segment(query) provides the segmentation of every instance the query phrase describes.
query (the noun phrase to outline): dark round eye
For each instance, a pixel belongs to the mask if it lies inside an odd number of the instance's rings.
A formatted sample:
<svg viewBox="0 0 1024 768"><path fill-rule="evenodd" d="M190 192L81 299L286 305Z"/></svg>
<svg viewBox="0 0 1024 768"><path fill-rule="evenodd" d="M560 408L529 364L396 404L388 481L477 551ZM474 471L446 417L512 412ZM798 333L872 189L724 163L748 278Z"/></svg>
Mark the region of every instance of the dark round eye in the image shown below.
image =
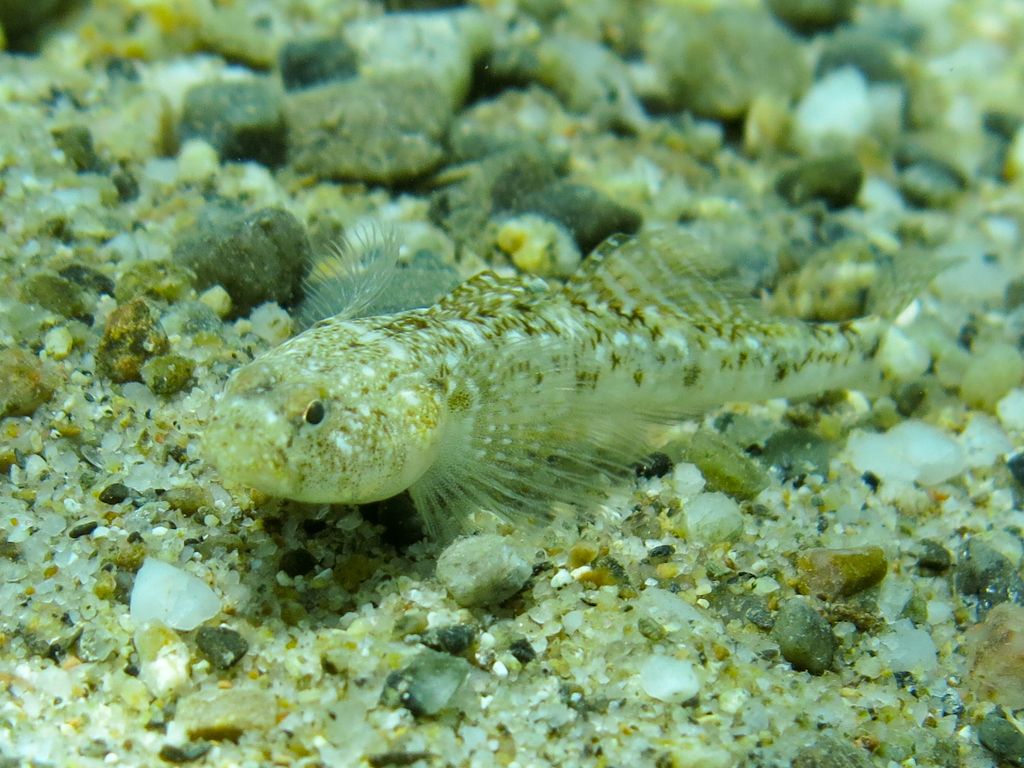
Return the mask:
<svg viewBox="0 0 1024 768"><path fill-rule="evenodd" d="M305 422L311 425L316 425L322 422L325 416L325 407L321 400L313 400L307 405L303 415Z"/></svg>

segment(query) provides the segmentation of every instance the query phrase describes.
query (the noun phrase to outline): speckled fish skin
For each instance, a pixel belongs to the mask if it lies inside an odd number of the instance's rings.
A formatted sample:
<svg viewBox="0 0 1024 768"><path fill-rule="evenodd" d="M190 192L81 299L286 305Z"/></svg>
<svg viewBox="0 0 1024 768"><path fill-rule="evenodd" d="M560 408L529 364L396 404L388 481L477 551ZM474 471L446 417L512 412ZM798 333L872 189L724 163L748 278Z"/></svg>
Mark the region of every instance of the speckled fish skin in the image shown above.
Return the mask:
<svg viewBox="0 0 1024 768"><path fill-rule="evenodd" d="M485 272L463 283L434 306L387 316L326 320L239 369L229 380L204 439L206 451L225 479L280 497L319 503L367 503L408 490L433 534L457 531L469 514L480 508L502 515L544 515L554 500L573 501L596 472L622 469L651 449L652 429L725 402L799 396L864 381L869 374L885 323L875 317L841 324L812 324L764 316L752 302L723 292L689 253L694 244L675 231L662 230L608 243L589 257L583 269L564 285Z"/></svg>

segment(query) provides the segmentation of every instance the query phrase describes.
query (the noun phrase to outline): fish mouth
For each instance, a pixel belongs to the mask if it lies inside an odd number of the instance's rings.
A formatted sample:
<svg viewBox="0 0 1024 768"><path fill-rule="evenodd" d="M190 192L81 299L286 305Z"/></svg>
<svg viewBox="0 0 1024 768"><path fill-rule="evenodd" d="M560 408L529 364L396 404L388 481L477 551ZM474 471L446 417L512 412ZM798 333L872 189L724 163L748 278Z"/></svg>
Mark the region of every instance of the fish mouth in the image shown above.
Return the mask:
<svg viewBox="0 0 1024 768"><path fill-rule="evenodd" d="M290 498L294 492L288 457L289 438L284 425L279 423L280 419L260 404L258 398L228 398L219 402L202 436L200 453L217 471L226 483L249 487L272 496Z"/></svg>

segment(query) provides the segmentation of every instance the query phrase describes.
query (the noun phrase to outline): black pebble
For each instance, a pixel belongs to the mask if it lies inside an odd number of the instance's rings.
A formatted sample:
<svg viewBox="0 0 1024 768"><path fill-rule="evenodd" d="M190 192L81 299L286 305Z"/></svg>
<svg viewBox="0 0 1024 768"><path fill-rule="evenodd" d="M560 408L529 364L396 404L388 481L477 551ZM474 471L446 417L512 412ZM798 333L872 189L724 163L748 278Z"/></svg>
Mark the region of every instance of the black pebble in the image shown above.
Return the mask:
<svg viewBox="0 0 1024 768"><path fill-rule="evenodd" d="M210 627L204 626L199 629L196 635L196 643L201 652L206 656L215 668L222 670L228 669L238 662L247 652L249 648L248 642L235 630L225 627Z"/></svg>
<svg viewBox="0 0 1024 768"><path fill-rule="evenodd" d="M112 505L124 502L132 491L124 484L117 482L108 486L101 491L98 498L103 503Z"/></svg>
<svg viewBox="0 0 1024 768"><path fill-rule="evenodd" d="M316 568L317 564L316 558L307 550L299 548L290 550L282 555L279 564L279 568L291 577L303 576L308 574Z"/></svg>

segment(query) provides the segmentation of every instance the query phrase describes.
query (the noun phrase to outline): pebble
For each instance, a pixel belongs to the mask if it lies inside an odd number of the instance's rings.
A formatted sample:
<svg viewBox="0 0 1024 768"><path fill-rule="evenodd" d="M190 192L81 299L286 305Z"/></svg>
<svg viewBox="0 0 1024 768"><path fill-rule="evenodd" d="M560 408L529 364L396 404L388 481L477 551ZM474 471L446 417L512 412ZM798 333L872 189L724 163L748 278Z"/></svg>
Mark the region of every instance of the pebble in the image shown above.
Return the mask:
<svg viewBox="0 0 1024 768"><path fill-rule="evenodd" d="M738 504L731 498L722 492L702 493L686 503L683 509L687 535L692 541L710 545L734 540L742 533L744 520Z"/></svg>
<svg viewBox="0 0 1024 768"><path fill-rule="evenodd" d="M1024 707L1024 607L1010 603L1002 603L992 608L983 621L971 628L965 635L965 644L970 672L968 683L981 700L992 701L1002 706L1015 710Z"/></svg>
<svg viewBox="0 0 1024 768"><path fill-rule="evenodd" d="M64 155L66 160L76 172L100 172L104 170L104 164L96 153L91 132L87 126L81 125L73 125L66 128L55 130L52 135L57 146Z"/></svg>
<svg viewBox="0 0 1024 768"><path fill-rule="evenodd" d="M581 251L586 254L609 236L616 233L634 234L642 224L642 216L637 212L616 203L602 193L587 186L563 181L555 181L518 197L509 208L512 212L519 213L533 212L559 223L569 231Z"/></svg>
<svg viewBox="0 0 1024 768"><path fill-rule="evenodd" d="M199 628L196 637L197 647L216 669L226 670L232 667L248 652L249 644L237 631L226 627L214 627L204 626Z"/></svg>
<svg viewBox="0 0 1024 768"><path fill-rule="evenodd" d="M451 111L463 103L472 83L474 64L492 50L495 28L490 19L477 8L462 8L432 12L389 13L355 21L346 25L343 32L345 40L358 54L361 71L392 77L399 81L410 76L426 77Z"/></svg>
<svg viewBox="0 0 1024 768"><path fill-rule="evenodd" d="M30 416L41 406L50 400L57 385L57 378L46 367L37 355L16 347L0 348L0 379L3 383L0 393L0 418L10 416Z"/></svg>
<svg viewBox="0 0 1024 768"><path fill-rule="evenodd" d="M784 99L797 98L809 83L809 73L802 50L792 35L766 12L743 8L716 8L707 12L682 8L653 10L648 21L649 32L644 43L649 60L663 75L668 84L669 106L689 109L702 116L720 120L734 120L743 116L755 99L769 95Z"/></svg>
<svg viewBox="0 0 1024 768"><path fill-rule="evenodd" d="M166 353L169 348L169 341L161 326L156 312L141 296L119 306L110 314L96 352L96 364L98 373L111 381L121 383L140 380L143 363L153 357Z"/></svg>
<svg viewBox="0 0 1024 768"><path fill-rule="evenodd" d="M1024 583L1010 559L985 542L971 538L966 544L958 559L955 577L955 583L961 594L977 596L983 609L988 609L997 604L1009 601L1017 603L1024 601Z"/></svg>
<svg viewBox="0 0 1024 768"><path fill-rule="evenodd" d="M442 140L452 116L452 107L444 93L428 77L406 74L402 75L363 77L325 84L294 93L285 100L289 129L289 158L296 171L322 179L351 180L390 185L414 180L435 169L445 156Z"/></svg>
<svg viewBox="0 0 1024 768"><path fill-rule="evenodd" d="M1024 431L1024 389L1016 387L1005 394L998 402L996 406L996 413L1003 426L1010 430L1019 430Z"/></svg>
<svg viewBox="0 0 1024 768"><path fill-rule="evenodd" d="M148 557L136 574L130 598L130 612L132 620L137 624L153 621L158 621L174 629L190 631L216 615L221 609L221 601L210 587L202 580L168 563Z"/></svg>
<svg viewBox="0 0 1024 768"><path fill-rule="evenodd" d="M196 761L206 755L210 750L212 745L205 742L190 742L182 745L164 744L159 751L158 755L163 761L178 764L182 764Z"/></svg>
<svg viewBox="0 0 1024 768"><path fill-rule="evenodd" d="M236 741L245 734L254 731L264 731L273 727L277 720L277 701L272 692L249 685L241 685L227 689L209 688L199 690L182 697L177 703L175 721L183 727L191 739L229 740Z"/></svg>
<svg viewBox="0 0 1024 768"><path fill-rule="evenodd" d="M403 706L417 717L436 715L447 707L468 675L471 668L467 660L445 653L427 649L422 651L406 666L388 675L381 696L381 704L392 707Z"/></svg>
<svg viewBox="0 0 1024 768"><path fill-rule="evenodd" d="M873 768L874 764L871 759L865 751L857 748L846 740L830 735L821 735L813 743L800 748L792 760L791 768Z"/></svg>
<svg viewBox="0 0 1024 768"><path fill-rule="evenodd" d="M113 295L114 284L112 280L101 272L84 264L73 263L61 268L58 272L59 276L74 283L84 289L100 294Z"/></svg>
<svg viewBox="0 0 1024 768"><path fill-rule="evenodd" d="M933 485L944 482L961 473L966 466L966 456L960 444L942 430L930 424L916 420L908 420L898 425L884 434L856 432L847 442L847 452L853 465L859 472L870 472L883 481L919 482L924 485Z"/></svg>
<svg viewBox="0 0 1024 768"><path fill-rule="evenodd" d="M459 655L465 652L472 644L476 638L476 630L473 626L466 624L456 624L428 629L422 636L422 643L432 649L453 655Z"/></svg>
<svg viewBox="0 0 1024 768"><path fill-rule="evenodd" d="M529 274L544 276L568 277L575 272L582 257L580 251L570 232L560 223L536 214L521 214L506 220L499 226L495 240L497 247L507 255L518 269Z"/></svg>
<svg viewBox="0 0 1024 768"><path fill-rule="evenodd" d="M902 81L902 73L898 63L901 53L900 46L892 38L874 30L857 27L852 27L840 30L824 39L824 44L817 64L816 75L820 77L830 72L847 67L855 67L868 81L877 83L884 82L894 83Z"/></svg>
<svg viewBox="0 0 1024 768"><path fill-rule="evenodd" d="M14 40L21 36L30 34L40 26L63 4L61 0L5 0L0 5L0 44L2 44L5 33L9 40Z"/></svg>
<svg viewBox="0 0 1024 768"><path fill-rule="evenodd" d="M682 449L684 460L695 465L710 486L730 496L743 500L752 499L770 483L770 477L758 464L747 457L735 444L718 434L705 430L698 430Z"/></svg>
<svg viewBox="0 0 1024 768"><path fill-rule="evenodd" d="M999 758L1012 765L1019 766L1024 766L1024 733L1000 713L995 711L987 714L977 727L977 733L980 743Z"/></svg>
<svg viewBox="0 0 1024 768"><path fill-rule="evenodd" d="M193 361L178 354L168 354L151 358L144 363L140 372L142 380L154 394L168 396L184 390L192 380L194 365Z"/></svg>
<svg viewBox="0 0 1024 768"><path fill-rule="evenodd" d="M89 309L83 290L76 284L65 278L49 274L35 274L23 282L19 290L19 298L26 303L36 304L54 313L65 317L82 319L88 317Z"/></svg>
<svg viewBox="0 0 1024 768"><path fill-rule="evenodd" d="M134 263L121 274L112 293L119 303L126 303L141 296L147 296L173 303L183 299L191 290L195 275L186 267L167 260L148 260Z"/></svg>
<svg viewBox="0 0 1024 768"><path fill-rule="evenodd" d="M536 651L526 638L518 638L509 645L509 653L519 662L524 665L536 659L537 655Z"/></svg>
<svg viewBox="0 0 1024 768"><path fill-rule="evenodd" d="M938 573L948 570L953 564L952 554L941 543L930 539L925 539L919 542L917 554L917 565L922 569Z"/></svg>
<svg viewBox="0 0 1024 768"><path fill-rule="evenodd" d="M115 482L105 487L99 494L98 499L103 503L112 505L122 503L128 498L131 493L131 489L123 483Z"/></svg>
<svg viewBox="0 0 1024 768"><path fill-rule="evenodd" d="M1007 462L1007 466L1013 478L1019 486L1024 487L1024 453L1018 453L1008 458Z"/></svg>
<svg viewBox="0 0 1024 768"><path fill-rule="evenodd" d="M860 164L855 156L843 153L800 161L795 166L779 175L774 189L791 205L800 206L814 200L821 200L831 209L845 208L856 202L864 177Z"/></svg>
<svg viewBox="0 0 1024 768"><path fill-rule="evenodd" d="M923 208L947 208L953 205L959 197L966 184L964 177L949 165L935 161L917 161L901 169L898 178L898 187L905 200L913 206Z"/></svg>
<svg viewBox="0 0 1024 768"><path fill-rule="evenodd" d="M254 161L267 166L277 166L283 161L285 153L285 124L283 118L281 96L270 80L254 79L247 81L211 82L194 86L185 95L180 131L182 140L201 138L216 149L223 161Z"/></svg>
<svg viewBox="0 0 1024 768"><path fill-rule="evenodd" d="M70 354L74 346L74 337L66 326L57 326L46 332L43 342L43 348L49 358L55 360L62 360L67 358Z"/></svg>
<svg viewBox="0 0 1024 768"><path fill-rule="evenodd" d="M502 537L493 533L459 538L444 550L437 561L436 572L438 578L459 605L465 607L495 605L517 593L525 586L532 574L532 566Z"/></svg>
<svg viewBox="0 0 1024 768"><path fill-rule="evenodd" d="M309 256L310 248L304 226L288 211L278 208L265 208L245 215L211 205L203 214L192 231L179 241L174 250L175 259L195 272L198 289L204 290L215 285L221 286L230 294L234 316L243 316L264 302L291 303L298 294L303 270Z"/></svg>
<svg viewBox="0 0 1024 768"><path fill-rule="evenodd" d="M139 668L139 678L154 697L162 697L181 691L189 680L191 659L187 646L172 629L157 621L150 623L142 623L133 635L133 643L137 652Z"/></svg>
<svg viewBox="0 0 1024 768"><path fill-rule="evenodd" d="M654 452L638 462L634 466L634 472L638 478L647 479L653 479L658 477L662 477L673 471L674 464L671 458L667 454L660 452Z"/></svg>
<svg viewBox="0 0 1024 768"><path fill-rule="evenodd" d="M325 37L293 41L288 42L282 47L278 57L278 65L283 83L287 90L297 90L336 80L344 80L356 75L358 70L357 55L350 45L341 38Z"/></svg>
<svg viewBox="0 0 1024 768"><path fill-rule="evenodd" d="M802 97L795 110L794 127L794 139L805 155L823 151L833 151L851 149L859 139L867 135L872 126L873 116L867 81L863 74L854 67L846 66L825 74L813 84Z"/></svg>
<svg viewBox="0 0 1024 768"><path fill-rule="evenodd" d="M882 581L888 571L888 563L883 550L876 546L836 549L814 548L801 551L797 558L797 568L800 573L802 590L827 600L850 596L876 585Z"/></svg>
<svg viewBox="0 0 1024 768"><path fill-rule="evenodd" d="M1024 379L1024 361L1019 350L1013 345L1003 342L995 342L973 352L960 381L960 393L969 406L990 411L995 410L1002 399Z"/></svg>
<svg viewBox="0 0 1024 768"><path fill-rule="evenodd" d="M779 646L781 654L796 670L807 671L814 675L819 675L831 668L835 647L835 639L828 623L806 598L794 597L783 603L776 616L771 636Z"/></svg>
<svg viewBox="0 0 1024 768"><path fill-rule="evenodd" d="M856 0L767 0L766 4L768 8L777 19L796 32L803 34L809 34L831 29L849 20L856 5Z"/></svg>
<svg viewBox="0 0 1024 768"><path fill-rule="evenodd" d="M701 684L693 662L660 654L650 655L641 665L638 674L638 682L643 691L650 697L666 703L681 703L692 699L700 692Z"/></svg>
<svg viewBox="0 0 1024 768"><path fill-rule="evenodd" d="M314 555L307 550L302 548L297 548L285 552L281 557L279 563L279 569L289 576L293 578L307 575L314 571L318 564Z"/></svg>
<svg viewBox="0 0 1024 768"><path fill-rule="evenodd" d="M557 177L558 161L552 153L530 141L518 145L496 149L488 144L483 147L462 147L462 153L484 152L484 157L471 159L459 167L459 172L450 183L431 194L429 213L432 221L445 230L457 243L471 243L478 240L493 216L522 210L520 200L534 191L555 181ZM457 145L461 141L474 144L473 139L453 129L452 143ZM491 141L491 133L487 132L484 141Z"/></svg>
<svg viewBox="0 0 1024 768"><path fill-rule="evenodd" d="M784 478L788 480L804 474L813 474L828 478L831 453L829 443L818 434L810 430L798 428L791 428L774 433L767 440L760 458L763 463L781 470Z"/></svg>

